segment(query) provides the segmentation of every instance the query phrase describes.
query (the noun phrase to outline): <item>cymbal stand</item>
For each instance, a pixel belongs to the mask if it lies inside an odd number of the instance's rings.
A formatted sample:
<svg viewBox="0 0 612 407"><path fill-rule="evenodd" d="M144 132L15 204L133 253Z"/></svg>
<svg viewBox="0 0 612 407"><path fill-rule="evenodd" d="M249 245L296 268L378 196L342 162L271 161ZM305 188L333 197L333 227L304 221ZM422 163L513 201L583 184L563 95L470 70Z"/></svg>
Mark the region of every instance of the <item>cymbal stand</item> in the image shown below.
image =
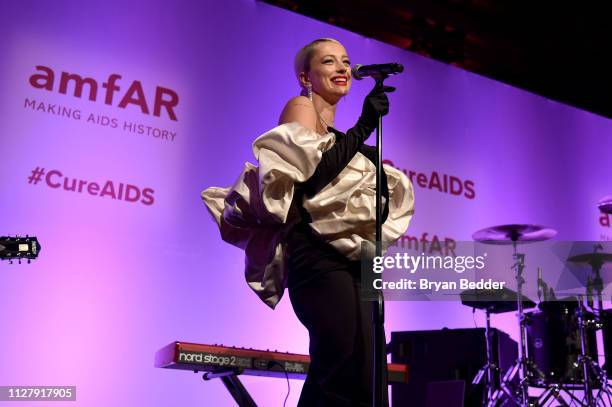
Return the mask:
<svg viewBox="0 0 612 407"><path fill-rule="evenodd" d="M596 263L592 263L591 265L595 275L595 277L592 281L592 288L596 291L597 299L597 308L595 312L597 316L601 315L602 311L604 310L603 305L603 297L602 293L604 287L603 280L601 277L601 271L603 264L601 261Z"/></svg>
<svg viewBox="0 0 612 407"><path fill-rule="evenodd" d="M494 392L496 392L495 385L495 373L500 370L494 362L492 354L492 346L491 342L492 340L490 328L490 317L491 311L489 307L485 308L486 316L485 334L486 354L486 361L485 365L481 367L475 376L472 382L473 385L478 385L486 375L486 380L484 388L487 397L483 401L483 405L487 405L493 398Z"/></svg>
<svg viewBox="0 0 612 407"><path fill-rule="evenodd" d="M546 389L538 398L537 406L545 406L549 399L554 398L559 404L559 406L566 407L571 406L565 401L561 395L561 392L565 390L574 401L581 402L575 396L566 390L559 384L555 383L550 385Z"/></svg>
<svg viewBox="0 0 612 407"><path fill-rule="evenodd" d="M576 313L579 329L581 352L574 364L575 368L582 368L583 379L584 381L583 386L585 406L592 407L597 406L597 400L604 394L609 397L612 396L612 394L608 386L607 375L605 370L601 368L597 362L587 353L587 346L586 342L587 338L586 331L587 321L585 320L586 310L584 305L582 296L579 296L579 305ZM599 382L600 386L597 398L593 397L591 382L592 377Z"/></svg>
<svg viewBox="0 0 612 407"><path fill-rule="evenodd" d="M580 296L579 298L579 306L576 312L578 322L581 348L581 352L578 357L577 364L582 365L584 384L584 397L588 406L594 406L593 401L593 397L589 377L589 368L592 362L586 351L586 337L584 316L585 314L584 305Z"/></svg>
<svg viewBox="0 0 612 407"><path fill-rule="evenodd" d="M510 269L516 272L517 290L517 312L519 324L519 342L518 357L514 365L510 367L504 376L500 386L501 388L515 404L521 407L531 407L528 392L529 384L529 377L533 376L535 371L540 377L544 376L529 359L526 344L526 335L525 318L522 301L522 288L525 282L523 275L525 254L517 252L517 244L518 236L511 236L513 243L513 255L514 263ZM489 402L489 406L495 406L502 396L502 391L497 391ZM516 392L512 392L511 383L518 373L520 391Z"/></svg>

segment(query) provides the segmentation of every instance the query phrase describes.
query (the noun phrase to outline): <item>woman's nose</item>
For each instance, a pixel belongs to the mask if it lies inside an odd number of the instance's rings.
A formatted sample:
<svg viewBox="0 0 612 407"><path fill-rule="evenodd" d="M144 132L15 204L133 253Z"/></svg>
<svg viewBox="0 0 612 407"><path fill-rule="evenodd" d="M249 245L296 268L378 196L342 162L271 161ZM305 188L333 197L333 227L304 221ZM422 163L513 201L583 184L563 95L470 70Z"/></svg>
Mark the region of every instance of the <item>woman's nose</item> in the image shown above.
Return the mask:
<svg viewBox="0 0 612 407"><path fill-rule="evenodd" d="M342 73L346 72L347 71L347 67L342 63L338 63L337 62L336 67L337 72Z"/></svg>

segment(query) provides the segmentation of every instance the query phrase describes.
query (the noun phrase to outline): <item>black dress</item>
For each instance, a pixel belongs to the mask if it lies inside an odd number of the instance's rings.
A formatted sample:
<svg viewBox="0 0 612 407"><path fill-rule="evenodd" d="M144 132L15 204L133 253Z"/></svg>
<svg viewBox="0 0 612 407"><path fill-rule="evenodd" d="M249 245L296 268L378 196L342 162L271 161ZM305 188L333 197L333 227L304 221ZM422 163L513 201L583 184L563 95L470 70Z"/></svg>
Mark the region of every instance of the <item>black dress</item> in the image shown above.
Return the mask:
<svg viewBox="0 0 612 407"><path fill-rule="evenodd" d="M288 286L291 303L298 318L309 331L311 363L298 406L370 406L372 398L372 325L371 321L372 303L361 299L360 262L349 260L332 246L322 241L310 227L310 217L301 205L303 197L315 195L338 175L358 151L376 164L375 148L359 143L353 137L339 136L331 149L325 152L313 176L304 183L297 186L293 204L301 216L301 220L292 230L287 239L289 271ZM383 171L383 196L388 200L387 181ZM382 216L384 221L389 213L386 205Z"/></svg>

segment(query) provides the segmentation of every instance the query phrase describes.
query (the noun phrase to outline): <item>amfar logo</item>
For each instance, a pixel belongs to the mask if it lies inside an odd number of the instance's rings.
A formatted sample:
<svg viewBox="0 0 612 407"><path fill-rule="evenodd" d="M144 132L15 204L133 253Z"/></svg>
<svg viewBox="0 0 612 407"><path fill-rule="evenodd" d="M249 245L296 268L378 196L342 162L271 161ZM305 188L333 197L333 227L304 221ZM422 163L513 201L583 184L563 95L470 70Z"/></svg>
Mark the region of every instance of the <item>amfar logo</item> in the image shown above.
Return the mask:
<svg viewBox="0 0 612 407"><path fill-rule="evenodd" d="M88 99L91 101L97 101L98 93L98 83L95 79L66 72L61 72L58 85L56 89L59 93L67 94L68 90L68 83L73 82L73 96L81 98L86 84L88 88ZM174 109L178 105L179 99L178 94L173 90L163 87L157 86L155 90L155 95L153 103L153 115L160 117L163 107L170 120L178 121ZM125 108L129 103L140 107L141 112L145 114L150 114L149 105L147 101L140 81L134 80L129 87L123 94L116 107ZM54 90L56 80L54 71L48 67L39 65L35 67L39 72L30 76L29 82L34 88L43 89L50 91ZM101 84L105 90L104 97L104 103L112 106L115 92L122 89L115 83L123 77L118 74L110 74L107 80Z"/></svg>

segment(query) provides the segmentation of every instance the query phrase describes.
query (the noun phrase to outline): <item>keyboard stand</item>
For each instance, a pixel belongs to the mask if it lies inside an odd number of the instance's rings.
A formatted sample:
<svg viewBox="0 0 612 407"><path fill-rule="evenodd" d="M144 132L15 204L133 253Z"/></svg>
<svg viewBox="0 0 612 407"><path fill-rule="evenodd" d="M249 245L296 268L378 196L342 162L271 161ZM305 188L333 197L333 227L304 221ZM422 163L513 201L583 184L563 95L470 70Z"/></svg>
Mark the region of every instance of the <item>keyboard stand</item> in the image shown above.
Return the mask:
<svg viewBox="0 0 612 407"><path fill-rule="evenodd" d="M216 378L220 378L227 389L239 407L258 407L238 377L238 375L241 373L239 369L231 368L229 369L224 369L213 372L207 372L203 374L203 380L207 381Z"/></svg>

